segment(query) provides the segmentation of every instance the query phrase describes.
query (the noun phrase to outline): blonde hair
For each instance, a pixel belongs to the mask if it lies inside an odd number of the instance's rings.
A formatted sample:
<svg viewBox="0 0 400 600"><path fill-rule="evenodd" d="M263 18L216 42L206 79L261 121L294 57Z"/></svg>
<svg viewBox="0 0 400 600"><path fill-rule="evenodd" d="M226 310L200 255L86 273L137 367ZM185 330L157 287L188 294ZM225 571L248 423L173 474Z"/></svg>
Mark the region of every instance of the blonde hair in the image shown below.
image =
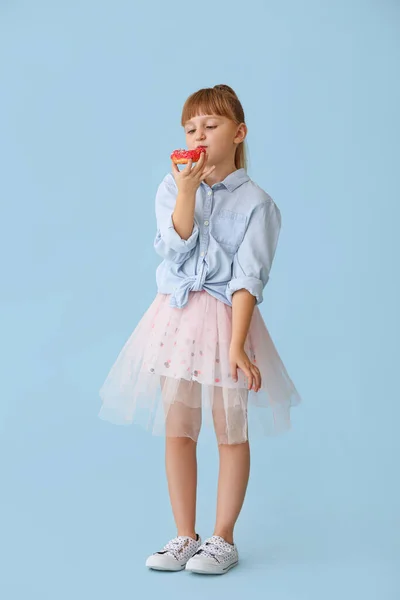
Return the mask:
<svg viewBox="0 0 400 600"><path fill-rule="evenodd" d="M245 123L244 110L236 94L232 88L227 85L222 84L209 88L203 88L192 94L188 97L182 109L181 124L182 126L193 117L202 114L212 114L225 117L231 120L237 124ZM237 169L242 168L247 169L247 159L244 141L238 145L235 155L235 165Z"/></svg>

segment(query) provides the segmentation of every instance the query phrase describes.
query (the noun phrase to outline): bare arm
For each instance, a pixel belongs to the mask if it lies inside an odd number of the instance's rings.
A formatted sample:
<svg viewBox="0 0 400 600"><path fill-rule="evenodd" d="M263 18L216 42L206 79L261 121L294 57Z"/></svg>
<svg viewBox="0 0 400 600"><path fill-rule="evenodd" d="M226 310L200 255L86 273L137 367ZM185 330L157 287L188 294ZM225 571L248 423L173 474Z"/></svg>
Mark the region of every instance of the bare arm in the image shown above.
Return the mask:
<svg viewBox="0 0 400 600"><path fill-rule="evenodd" d="M234 293L232 297L232 328L231 347L244 348L245 341L247 336L256 300L254 296L244 289L241 289Z"/></svg>
<svg viewBox="0 0 400 600"><path fill-rule="evenodd" d="M252 388L257 392L261 386L261 376L257 367L251 362L244 349L245 342L249 329L256 301L255 297L245 289L240 289L233 294L232 299L232 331L230 349L230 361L231 373L233 381L237 381L237 368L239 367L244 373L248 380L248 390Z"/></svg>

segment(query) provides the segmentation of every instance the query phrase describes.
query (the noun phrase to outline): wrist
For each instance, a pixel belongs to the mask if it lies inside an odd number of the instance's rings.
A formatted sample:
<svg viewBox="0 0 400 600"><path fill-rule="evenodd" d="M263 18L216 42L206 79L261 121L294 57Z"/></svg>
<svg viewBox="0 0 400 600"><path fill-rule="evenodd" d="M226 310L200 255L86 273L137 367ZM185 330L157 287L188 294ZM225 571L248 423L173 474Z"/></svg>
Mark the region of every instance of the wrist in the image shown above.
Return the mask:
<svg viewBox="0 0 400 600"><path fill-rule="evenodd" d="M240 340L232 339L230 345L230 351L244 350L244 342Z"/></svg>
<svg viewBox="0 0 400 600"><path fill-rule="evenodd" d="M180 184L180 185L176 186L178 187L178 196L182 197L186 202L192 200L194 201L195 199L197 188L192 185L185 184L185 185Z"/></svg>

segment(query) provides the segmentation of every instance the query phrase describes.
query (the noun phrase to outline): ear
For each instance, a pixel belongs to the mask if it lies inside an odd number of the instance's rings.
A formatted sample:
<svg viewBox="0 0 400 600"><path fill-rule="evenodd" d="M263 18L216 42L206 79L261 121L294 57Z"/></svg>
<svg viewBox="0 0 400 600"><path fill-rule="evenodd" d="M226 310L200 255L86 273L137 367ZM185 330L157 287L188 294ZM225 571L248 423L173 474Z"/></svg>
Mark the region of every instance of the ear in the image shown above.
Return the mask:
<svg viewBox="0 0 400 600"><path fill-rule="evenodd" d="M241 123L238 127L237 130L236 135L234 139L234 143L241 144L239 143L243 142L246 137L247 133L247 127L245 123Z"/></svg>

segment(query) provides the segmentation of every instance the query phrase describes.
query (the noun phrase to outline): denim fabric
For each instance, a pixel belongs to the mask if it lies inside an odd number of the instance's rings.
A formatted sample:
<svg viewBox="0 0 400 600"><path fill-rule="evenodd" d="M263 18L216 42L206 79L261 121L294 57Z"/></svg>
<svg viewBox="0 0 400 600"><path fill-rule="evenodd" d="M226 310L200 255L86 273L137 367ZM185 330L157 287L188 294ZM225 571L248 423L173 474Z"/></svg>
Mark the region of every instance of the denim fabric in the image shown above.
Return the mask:
<svg viewBox="0 0 400 600"><path fill-rule="evenodd" d="M233 293L240 289L247 289L256 299L256 304L263 302L263 290L268 280L278 241L281 225L280 210L268 194L252 181L244 169L238 169L227 176L224 181L215 184L211 187L202 182L196 193L195 213L193 231L187 240L182 239L175 230L172 220L178 190L172 173L168 173L158 187L155 205L157 224L157 231L154 243L155 250L163 259L156 272L158 292L171 295L170 305L182 309L187 303L190 291L204 290L225 303L231 306Z"/></svg>

